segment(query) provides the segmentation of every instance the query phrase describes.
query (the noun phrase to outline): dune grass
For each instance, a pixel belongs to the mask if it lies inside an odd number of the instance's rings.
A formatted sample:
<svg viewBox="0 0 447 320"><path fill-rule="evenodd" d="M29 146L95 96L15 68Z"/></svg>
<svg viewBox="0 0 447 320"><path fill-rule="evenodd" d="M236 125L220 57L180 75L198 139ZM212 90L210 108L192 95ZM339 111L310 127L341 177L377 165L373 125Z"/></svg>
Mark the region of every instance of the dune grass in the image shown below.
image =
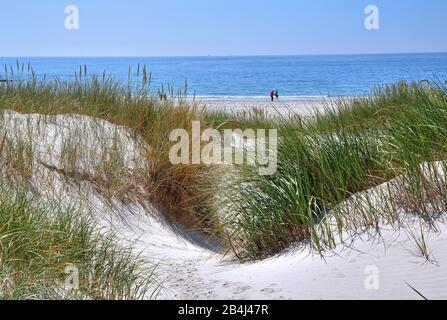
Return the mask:
<svg viewBox="0 0 447 320"><path fill-rule="evenodd" d="M130 248L124 248L116 244L114 236L109 233L100 233L92 221L75 210L62 210L55 204L36 204L32 199L19 191L12 192L2 185L0 192L0 299L144 299L155 298L159 287L154 272L155 268L135 255ZM76 280L67 279L74 274Z"/></svg>
<svg viewBox="0 0 447 320"><path fill-rule="evenodd" d="M173 129L181 128L191 130L192 121L202 119L203 107L194 102L186 102L185 95L186 88L177 92L170 87L168 92L160 91L158 95L150 93L150 77L145 66L138 66L137 70L138 82L123 84L106 75L89 75L86 66L80 67L71 81L63 81L57 78L49 79L37 76L30 65L24 66L18 62L16 67L5 68L6 78L14 80L0 84L0 111L6 109L24 113L36 113L48 115L78 114L99 118L130 129L137 136L145 141L149 147L145 149L146 167L125 181L119 182L121 175L118 171L110 172L104 184L119 188L138 184L140 190L144 190L145 199L158 208L169 221L183 224L189 228L198 229L211 236L219 232L218 224L213 220L212 211L214 177L218 174L215 168L202 165L180 166L171 164L169 157L170 146L169 135ZM67 146L66 159L70 160L70 156L76 153Z"/></svg>
<svg viewBox="0 0 447 320"><path fill-rule="evenodd" d="M146 165L131 175L121 169L120 148L115 152L107 151L107 160L98 169L101 188L120 190L137 185L139 190L145 190L138 195L158 207L168 221L196 229L207 235L223 239L238 257L256 259L274 254L288 247L294 241L308 242L320 252L335 244L336 233L342 234L354 220L357 228L377 227L381 221L394 222L398 216L397 211L413 212L427 219L432 208L445 209L444 171L433 168L427 170L440 176L429 180L420 164L447 160L447 89L438 82L407 83L403 82L375 88L368 96L338 100L333 104L328 103L325 111L307 119L292 113L285 115L254 108L242 112L205 111L202 106L185 98L183 91L167 97L149 94L150 76L143 67L141 83L123 85L104 75L89 75L85 67L79 70L74 80L66 82L55 79L37 79L32 69L26 81L7 82L0 85L0 110L8 109L24 113L59 114L77 114L100 118L126 127L150 146L144 149ZM276 128L280 137L278 149L278 172L271 176L260 176L256 168L245 166L234 168L238 174L222 180L227 171L218 166L192 165L172 165L168 158L170 146L169 135L173 129L183 128L190 132L192 120L200 120L203 127L242 129ZM401 176L405 177L399 199L389 206L389 210L377 211L375 199L366 197L363 209L345 211L339 206L354 195ZM25 145L4 149L4 158L27 179L30 170L26 160L29 154ZM64 155L67 166L75 168L77 149L68 143ZM17 70L26 69L18 64Z"/></svg>

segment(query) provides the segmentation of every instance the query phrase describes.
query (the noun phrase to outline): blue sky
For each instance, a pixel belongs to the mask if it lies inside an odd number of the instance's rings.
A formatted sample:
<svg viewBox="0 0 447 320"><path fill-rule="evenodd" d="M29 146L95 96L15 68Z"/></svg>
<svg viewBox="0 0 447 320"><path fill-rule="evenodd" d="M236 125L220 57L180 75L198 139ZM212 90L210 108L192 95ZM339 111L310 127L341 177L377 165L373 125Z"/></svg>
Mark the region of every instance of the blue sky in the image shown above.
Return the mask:
<svg viewBox="0 0 447 320"><path fill-rule="evenodd" d="M230 0L75 0L68 1L55 0L14 0L0 3L1 12L0 27L2 34L0 46L0 56L162 56L316 54L425 52L447 52L447 1L443 0ZM371 3L380 9L380 30L369 31L364 28L365 7ZM80 30L65 30L65 5L76 4L80 10Z"/></svg>

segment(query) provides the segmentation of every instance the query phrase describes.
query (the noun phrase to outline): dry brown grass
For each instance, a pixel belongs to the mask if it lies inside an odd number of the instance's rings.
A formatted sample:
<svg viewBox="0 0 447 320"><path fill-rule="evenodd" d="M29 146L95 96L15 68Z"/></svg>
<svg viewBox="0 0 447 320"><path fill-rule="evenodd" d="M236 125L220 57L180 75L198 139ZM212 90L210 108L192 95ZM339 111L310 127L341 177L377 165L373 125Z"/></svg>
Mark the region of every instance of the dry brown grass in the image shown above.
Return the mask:
<svg viewBox="0 0 447 320"><path fill-rule="evenodd" d="M7 109L22 113L37 113L45 115L55 115L76 114L102 119L131 130L135 136L144 141L145 165L132 171L127 170L113 163L113 154L107 155L103 166L96 168L94 174L86 174L76 166L76 146L66 152L65 163L60 167L51 168L74 180L87 180L103 193L123 201L138 201L142 203L149 202L158 209L169 221L183 224L186 227L200 230L209 235L219 234L218 222L213 218L214 186L219 174L217 169L203 165L174 166L169 160L169 151L172 145L169 141L170 132L175 129L185 129L190 131L193 120L203 120L203 111L201 106L194 102L186 102L182 96L172 95L165 101L148 94L148 80L150 76L144 74L144 67L142 85L132 91L108 78L95 76L80 78L76 82L63 83L58 80L46 82L33 79L22 83L8 83L0 86L0 111ZM15 171L23 175L25 180L30 177L28 168L17 167L17 163L28 163L19 159L20 155L26 156L26 152L14 149L14 158L4 157ZM6 147L2 147L2 154L5 154Z"/></svg>

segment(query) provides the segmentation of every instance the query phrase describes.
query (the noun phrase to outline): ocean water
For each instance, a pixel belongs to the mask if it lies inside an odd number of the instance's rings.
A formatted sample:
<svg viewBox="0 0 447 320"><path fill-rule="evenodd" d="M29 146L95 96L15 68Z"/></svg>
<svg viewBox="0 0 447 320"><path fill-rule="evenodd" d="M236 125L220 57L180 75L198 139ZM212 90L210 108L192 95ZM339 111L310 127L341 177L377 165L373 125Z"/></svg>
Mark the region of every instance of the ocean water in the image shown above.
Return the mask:
<svg viewBox="0 0 447 320"><path fill-rule="evenodd" d="M104 72L127 84L129 66L131 69L132 78L136 78L137 64L146 64L148 69L152 71L151 89L155 91L159 87L170 84L179 89L183 88L186 80L188 84L188 93L207 98L218 97L265 97L270 90L277 89L281 96L295 97L346 96L362 94L370 91L375 85L391 83L401 80L414 81L438 79L443 82L447 79L447 53L433 54L345 55L293 56L224 57L161 57L85 58L0 58L0 65L16 65L17 59L22 63L31 63L39 76L58 77L65 80L73 78L80 65L87 65L89 74ZM0 79L4 77L4 68L0 68Z"/></svg>

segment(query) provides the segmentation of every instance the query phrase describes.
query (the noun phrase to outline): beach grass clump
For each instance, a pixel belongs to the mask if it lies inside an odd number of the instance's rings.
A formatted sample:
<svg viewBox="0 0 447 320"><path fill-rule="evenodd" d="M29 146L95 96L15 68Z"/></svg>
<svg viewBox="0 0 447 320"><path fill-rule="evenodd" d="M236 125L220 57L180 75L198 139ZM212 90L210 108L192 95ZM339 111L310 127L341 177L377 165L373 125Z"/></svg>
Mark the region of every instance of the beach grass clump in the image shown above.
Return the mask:
<svg viewBox="0 0 447 320"><path fill-rule="evenodd" d="M92 221L75 210L62 209L55 204L37 204L30 197L19 191L11 191L3 187L0 191L0 299L141 299L155 298L159 287L154 272L156 268L134 254L131 247L123 247L118 244L113 234L101 232Z"/></svg>
<svg viewBox="0 0 447 320"><path fill-rule="evenodd" d="M399 176L405 176L400 187L404 190L400 195L407 194L405 210L426 217L429 210L433 211L434 204L444 203L445 189L445 170L428 170L435 173L436 177L427 182L427 176L420 164L431 167L434 162L447 159L447 134L447 92L445 87L436 84L400 82L396 84L378 88L369 96L352 99L341 99L333 106L305 122L289 119L277 126L280 138L278 149L278 172L271 176L261 176L249 167L241 168L243 178L232 182L237 192L228 192L229 199L227 229L234 249L240 257L245 256L256 259L274 254L288 247L291 242L306 240L320 252L334 245L335 233L341 234L345 231L350 220L355 219L358 227L378 227L380 220L391 222L397 215L387 210L377 213L377 198L363 199L367 210L374 214L364 213L365 209L344 212L337 207L352 196L378 186ZM329 225L329 214L335 222L335 229ZM427 206L429 199L437 200ZM413 199L411 207L407 199Z"/></svg>
<svg viewBox="0 0 447 320"><path fill-rule="evenodd" d="M102 119L117 125L126 127L137 137L145 142L144 152L146 159L144 168L139 168L131 174L121 168L119 154L110 152L104 156L102 164L93 179L101 184L101 189L114 189L108 194L116 194L129 189L140 190L138 197L159 209L170 222L180 223L189 228L198 229L210 235L218 233L219 229L212 216L212 210L214 178L218 172L212 167L201 165L180 166L172 164L169 160L169 152L172 144L169 140L170 133L175 129L191 130L192 121L202 119L203 109L197 102L186 102L184 90L176 92L170 87L168 97L164 90L162 96L151 93L150 83L151 75L144 66L138 67L137 72L140 80L135 83L124 84L105 74L99 75L89 75L86 66L81 67L72 79L64 81L57 78L38 77L29 65L28 71L18 63L17 71L8 67L5 79L12 79L0 85L0 110L10 110L23 113L37 113L45 115L65 115L76 114ZM76 174L76 146L68 143L64 148L64 161L73 177L83 177Z"/></svg>
<svg viewBox="0 0 447 320"><path fill-rule="evenodd" d="M237 218L230 219L230 229L234 232L230 238L242 241L242 246L250 256L254 257L258 254L272 254L288 247L291 241L300 241L314 239L313 243L319 247L322 246L314 228L319 224L329 210L353 194L376 185L380 179L375 174L385 170L383 155L374 137L366 133L350 133L342 132L335 134L306 135L300 130L293 130L289 125L280 127L281 142L278 147L278 172L271 176L260 176L247 167L242 174L245 178L239 182L238 192L230 193L231 204L230 208Z"/></svg>
<svg viewBox="0 0 447 320"><path fill-rule="evenodd" d="M0 164L2 164L2 171L6 170L5 174L10 178L14 178L17 183L24 184L31 178L33 169L33 147L26 138L20 138L11 143L5 132L0 143Z"/></svg>

